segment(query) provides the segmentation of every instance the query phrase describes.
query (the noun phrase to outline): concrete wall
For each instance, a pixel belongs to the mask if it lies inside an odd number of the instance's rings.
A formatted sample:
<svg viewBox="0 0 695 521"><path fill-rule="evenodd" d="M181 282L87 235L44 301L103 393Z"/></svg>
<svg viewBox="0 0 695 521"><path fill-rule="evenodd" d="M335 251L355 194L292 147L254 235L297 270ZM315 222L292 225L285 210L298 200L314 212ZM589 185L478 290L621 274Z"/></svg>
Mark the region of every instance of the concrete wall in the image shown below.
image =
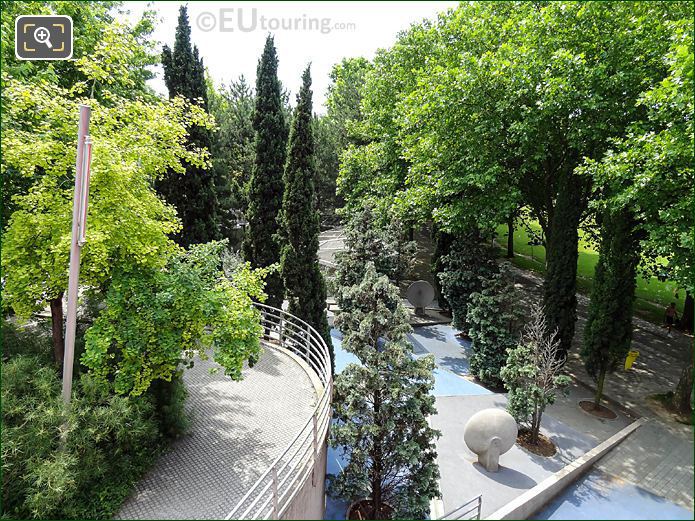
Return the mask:
<svg viewBox="0 0 695 521"><path fill-rule="evenodd" d="M594 463L626 438L631 433L645 423L647 419L640 419L626 427L605 441L542 482L515 499L486 518L490 520L500 520L529 519L532 515L540 510L551 500L590 469Z"/></svg>
<svg viewBox="0 0 695 521"><path fill-rule="evenodd" d="M291 520L321 520L324 518L325 506L325 482L327 449L327 445L324 443L318 457L318 462L316 463L313 482L311 473L282 516L282 519Z"/></svg>

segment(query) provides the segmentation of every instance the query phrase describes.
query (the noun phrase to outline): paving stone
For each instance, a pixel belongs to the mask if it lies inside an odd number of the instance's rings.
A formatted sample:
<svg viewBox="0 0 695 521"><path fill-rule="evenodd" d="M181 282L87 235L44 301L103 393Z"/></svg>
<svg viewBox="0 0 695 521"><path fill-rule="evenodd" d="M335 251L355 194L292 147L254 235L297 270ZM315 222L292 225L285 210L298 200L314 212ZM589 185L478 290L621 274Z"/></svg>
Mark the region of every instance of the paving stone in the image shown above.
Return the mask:
<svg viewBox="0 0 695 521"><path fill-rule="evenodd" d="M217 365L213 362L196 360L195 367L184 372L184 380L189 393L186 408L192 418L189 432L174 443L139 483L118 514L116 519L223 519L275 459L282 453L311 416L317 399L316 391L309 377L299 364L286 354L271 348L266 348L259 362L251 369L245 369L243 382L233 382L220 371L212 375L209 370Z"/></svg>

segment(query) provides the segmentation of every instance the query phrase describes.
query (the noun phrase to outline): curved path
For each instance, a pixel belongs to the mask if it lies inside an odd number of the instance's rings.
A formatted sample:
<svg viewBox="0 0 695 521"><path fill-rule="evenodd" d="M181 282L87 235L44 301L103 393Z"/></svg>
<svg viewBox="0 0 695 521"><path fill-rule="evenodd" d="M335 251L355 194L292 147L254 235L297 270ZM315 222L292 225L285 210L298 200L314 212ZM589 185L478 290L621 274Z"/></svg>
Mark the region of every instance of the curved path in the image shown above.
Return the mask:
<svg viewBox="0 0 695 521"><path fill-rule="evenodd" d="M307 373L294 358L279 350L266 346L259 362L251 369L245 369L243 382L233 382L221 372L210 374L209 369L216 366L212 361L196 361L194 368L184 371L184 378L189 394L185 407L192 419L189 432L172 446L138 484L134 492L123 505L116 519L220 519L225 517L272 462L289 444L311 416L317 400L316 390Z"/></svg>

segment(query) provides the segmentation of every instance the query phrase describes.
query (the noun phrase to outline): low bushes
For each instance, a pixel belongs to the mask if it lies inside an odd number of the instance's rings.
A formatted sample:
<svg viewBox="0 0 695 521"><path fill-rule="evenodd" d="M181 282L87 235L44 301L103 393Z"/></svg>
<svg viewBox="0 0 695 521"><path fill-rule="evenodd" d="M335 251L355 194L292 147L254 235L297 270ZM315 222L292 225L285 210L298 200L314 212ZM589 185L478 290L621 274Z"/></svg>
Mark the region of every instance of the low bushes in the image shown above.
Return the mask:
<svg viewBox="0 0 695 521"><path fill-rule="evenodd" d="M3 325L2 404L2 468L3 490L1 518L80 518L91 519L110 518L116 513L136 482L153 463L167 443L167 438L180 434L187 422L183 409L185 389L179 378L140 397L124 397L116 395L111 388L85 374L75 376L73 398L69 412L65 414L61 396L61 381L51 359L49 332L39 328L18 329L5 320Z"/></svg>

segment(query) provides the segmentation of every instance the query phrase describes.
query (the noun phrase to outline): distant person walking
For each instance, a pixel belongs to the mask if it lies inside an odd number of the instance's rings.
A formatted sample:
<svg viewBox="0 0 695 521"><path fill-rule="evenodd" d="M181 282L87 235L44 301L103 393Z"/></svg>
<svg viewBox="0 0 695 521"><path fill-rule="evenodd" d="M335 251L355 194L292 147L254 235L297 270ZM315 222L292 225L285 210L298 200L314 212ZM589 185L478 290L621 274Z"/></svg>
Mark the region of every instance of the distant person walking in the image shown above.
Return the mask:
<svg viewBox="0 0 695 521"><path fill-rule="evenodd" d="M666 327L668 330L668 336L671 336L671 330L675 323L678 319L678 315L675 302L673 302L665 309L665 325L662 327Z"/></svg>

